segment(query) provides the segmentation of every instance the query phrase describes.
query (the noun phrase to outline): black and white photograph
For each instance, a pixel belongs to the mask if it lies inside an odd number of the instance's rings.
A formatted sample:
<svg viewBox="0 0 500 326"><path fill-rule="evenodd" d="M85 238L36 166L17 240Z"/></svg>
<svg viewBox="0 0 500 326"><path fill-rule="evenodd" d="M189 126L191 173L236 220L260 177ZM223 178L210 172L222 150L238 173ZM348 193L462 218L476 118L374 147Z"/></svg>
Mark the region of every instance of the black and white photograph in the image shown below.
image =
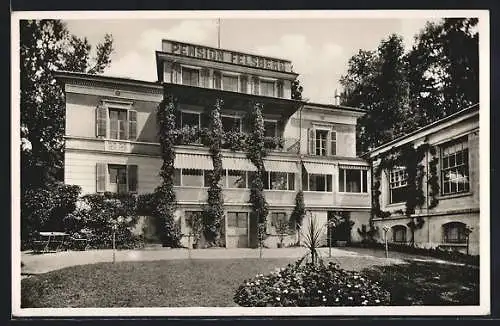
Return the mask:
<svg viewBox="0 0 500 326"><path fill-rule="evenodd" d="M12 312L14 316L114 316L391 315L484 315L490 312L489 141L489 15L487 10L327 11L300 11L12 12Z"/></svg>

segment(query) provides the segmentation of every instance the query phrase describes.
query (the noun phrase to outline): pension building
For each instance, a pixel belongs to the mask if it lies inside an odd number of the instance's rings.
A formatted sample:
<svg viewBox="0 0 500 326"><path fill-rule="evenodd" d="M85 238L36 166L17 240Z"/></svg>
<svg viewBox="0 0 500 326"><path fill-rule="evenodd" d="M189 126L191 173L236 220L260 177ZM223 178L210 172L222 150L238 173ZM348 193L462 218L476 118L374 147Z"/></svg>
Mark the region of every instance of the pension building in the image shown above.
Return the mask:
<svg viewBox="0 0 500 326"><path fill-rule="evenodd" d="M269 152L265 159L264 194L269 206L266 246L276 246L277 239L275 226L278 219L289 218L294 207L297 191L303 190L306 209L323 225L334 215L341 215L355 223L350 236L352 241L360 241L356 228L368 223L370 214L370 191L371 176L368 162L356 156L356 121L364 114L363 110L332 104L309 103L292 99L291 86L298 74L293 72L291 61L192 44L163 40L161 50L156 52L157 82L65 72L58 72L57 77L64 85L66 97L66 121L64 183L82 186L83 193L115 192L150 193L162 182L159 173L163 162L159 141L156 111L165 93L174 95L180 103L175 128L207 126L202 114L207 106L213 106L218 99L222 99L221 118L224 134L222 147L223 187L225 222L224 238L226 247L257 247L257 224L250 219L249 178L257 170L244 151L231 149L231 138L225 135L251 132L244 119L255 102L262 105L265 134L265 145ZM175 189L178 205L175 219L184 235L189 233L191 216L201 211L207 201L208 173L214 168L209 148L196 141L191 144L175 146ZM144 230L154 242L154 224L145 216L137 230ZM288 234L285 244L295 242L297 234Z"/></svg>

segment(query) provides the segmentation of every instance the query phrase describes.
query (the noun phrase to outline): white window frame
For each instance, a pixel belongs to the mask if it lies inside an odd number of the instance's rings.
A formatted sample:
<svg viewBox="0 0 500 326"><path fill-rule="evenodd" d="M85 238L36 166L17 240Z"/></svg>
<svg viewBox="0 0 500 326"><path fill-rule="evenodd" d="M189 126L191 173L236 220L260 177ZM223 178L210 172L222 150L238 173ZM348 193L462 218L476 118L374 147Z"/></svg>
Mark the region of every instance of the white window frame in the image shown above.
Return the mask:
<svg viewBox="0 0 500 326"><path fill-rule="evenodd" d="M408 175L405 167L395 167L389 171L389 196L390 204L394 204L403 203L401 202L393 202L392 194L392 190L407 187L408 185ZM400 175L400 179L396 181L394 178L396 175ZM396 183L400 183L400 185L396 186L394 184Z"/></svg>
<svg viewBox="0 0 500 326"><path fill-rule="evenodd" d="M103 99L101 102L106 109L106 139L121 141L129 141L129 129L128 125L129 117L129 111L133 110L133 101L125 101L115 100ZM118 110L123 110L127 112L127 125L125 129L125 133L126 135L125 139L115 139L110 137L111 135L110 120L111 122L110 115L110 109L113 110L113 109Z"/></svg>
<svg viewBox="0 0 500 326"><path fill-rule="evenodd" d="M229 186L229 169L224 169L226 178L225 179L225 183L224 187L227 189L238 189L242 190L245 189L249 189L248 176L248 171L238 170L235 171L245 172L245 186L244 188L232 187ZM234 171L233 169L232 171Z"/></svg>
<svg viewBox="0 0 500 326"><path fill-rule="evenodd" d="M337 155L338 146L337 145L338 141L337 140L338 133L337 132L332 125L313 124L313 128L312 128L314 135L313 143L314 145L314 152L312 155L318 156L322 156L324 155L317 155L316 152L317 148L316 143L316 132L319 130L323 131L327 131L326 144L326 151L324 156L334 156L331 150L332 137L332 133L336 134L335 135L335 155Z"/></svg>
<svg viewBox="0 0 500 326"><path fill-rule="evenodd" d="M344 191L340 191L340 186L339 189L339 193L346 194L367 194L369 189L368 180L368 174L367 170L359 169L351 169L339 168L339 173L338 171L339 178L339 180L342 174L341 171L342 170L344 171L343 175L343 187ZM347 192L346 172L345 171L357 171L355 170L359 170L360 176L360 192ZM363 175L363 171L365 171L367 182L367 189L364 189Z"/></svg>
<svg viewBox="0 0 500 326"><path fill-rule="evenodd" d="M308 192L325 193L333 193L334 189L333 184L333 174L327 174L311 173L307 172L307 186ZM310 175L323 175L325 179L325 189L324 191L314 190L310 190ZM331 191L328 191L328 176L331 176L332 183L331 186Z"/></svg>
<svg viewBox="0 0 500 326"><path fill-rule="evenodd" d="M198 72L198 85L195 86L191 85L187 85L185 86L197 87L201 87L201 72L202 68L200 67L188 65L181 64L180 67L181 68L180 75L180 83L181 85L185 85L183 82L183 70L184 68L192 70L197 70Z"/></svg>
<svg viewBox="0 0 500 326"><path fill-rule="evenodd" d="M260 96L277 97L277 80L276 78L260 77L259 75L259 94ZM273 84L273 95L269 96L270 95L263 95L262 89L262 84L263 80L265 82L272 82Z"/></svg>
<svg viewBox="0 0 500 326"><path fill-rule="evenodd" d="M179 187L188 188L193 188L198 189L202 188L204 189L209 188L205 186L205 178L206 170L201 170L202 172L202 176L201 174L202 180L202 186L187 186L183 184L183 171L186 170L197 170L195 169L190 169L178 168L174 168L180 171L180 185L174 185L174 187L181 188Z"/></svg>
<svg viewBox="0 0 500 326"><path fill-rule="evenodd" d="M221 75L221 90L233 92L240 92L241 89L240 84L240 78L241 74L233 72L225 71L220 71ZM229 77L237 77L237 90L235 91L225 90L224 87L224 76Z"/></svg>
<svg viewBox="0 0 500 326"><path fill-rule="evenodd" d="M440 190L440 195L444 197L471 193L471 182L470 159L470 154L469 139L468 135L466 135L441 143L439 149L440 153L439 160L439 168ZM446 170L456 169L464 165L467 169L467 176L469 183L468 190L458 191L458 184L456 192L451 192L451 185L450 188L450 192L446 193L444 191L444 181L443 172ZM458 144L462 144L461 152L463 152L466 148L468 152L467 159L467 163L462 157L462 165L457 165L456 163L457 151L451 154L447 154L447 158L454 154L455 158L455 165L452 167L448 166L445 170L443 167L444 149L457 145Z"/></svg>
<svg viewBox="0 0 500 326"><path fill-rule="evenodd" d="M291 174L295 174L295 173L279 171L266 171L267 175L267 180L269 187L269 189L265 189L265 190L276 191L296 191L294 190L290 190L289 181L289 175ZM271 173L285 173L286 175L286 189L272 189L271 178L270 179ZM295 182L295 178L294 176L294 180Z"/></svg>
<svg viewBox="0 0 500 326"><path fill-rule="evenodd" d="M110 183L111 185L110 178L110 174L109 172L110 168L115 167L125 168L125 178L126 182L125 183L126 191L123 193L129 193L128 188L129 190L128 166L127 164L123 164L107 163L106 174L106 189L110 189ZM116 194L120 194L119 190L117 185Z"/></svg>

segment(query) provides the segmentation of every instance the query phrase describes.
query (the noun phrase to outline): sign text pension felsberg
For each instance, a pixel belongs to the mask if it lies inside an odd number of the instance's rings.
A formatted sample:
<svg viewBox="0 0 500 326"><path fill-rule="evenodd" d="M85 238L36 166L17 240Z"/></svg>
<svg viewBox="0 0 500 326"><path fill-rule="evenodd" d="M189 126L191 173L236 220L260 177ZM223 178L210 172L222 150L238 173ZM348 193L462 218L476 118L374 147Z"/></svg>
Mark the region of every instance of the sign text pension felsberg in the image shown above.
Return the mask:
<svg viewBox="0 0 500 326"><path fill-rule="evenodd" d="M199 45L189 44L172 41L163 40L163 51L184 56L210 60L236 64L243 65L251 67L274 70L277 71L287 71L289 66L287 61L248 54L203 46Z"/></svg>

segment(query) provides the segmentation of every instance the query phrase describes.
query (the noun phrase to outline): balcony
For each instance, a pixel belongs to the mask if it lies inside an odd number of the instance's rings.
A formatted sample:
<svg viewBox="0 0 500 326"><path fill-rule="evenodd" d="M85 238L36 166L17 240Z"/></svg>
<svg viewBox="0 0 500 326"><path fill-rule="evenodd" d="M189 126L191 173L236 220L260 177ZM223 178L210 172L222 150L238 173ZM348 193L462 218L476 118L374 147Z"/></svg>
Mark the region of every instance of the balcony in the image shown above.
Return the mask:
<svg viewBox="0 0 500 326"><path fill-rule="evenodd" d="M264 195L269 205L273 205L277 206L282 205L294 205L295 203L295 198L297 191L275 190L264 190Z"/></svg>
<svg viewBox="0 0 500 326"><path fill-rule="evenodd" d="M332 206L334 202L334 193L330 192L322 192L308 191L304 191L304 199L305 205L306 207L315 206Z"/></svg>

